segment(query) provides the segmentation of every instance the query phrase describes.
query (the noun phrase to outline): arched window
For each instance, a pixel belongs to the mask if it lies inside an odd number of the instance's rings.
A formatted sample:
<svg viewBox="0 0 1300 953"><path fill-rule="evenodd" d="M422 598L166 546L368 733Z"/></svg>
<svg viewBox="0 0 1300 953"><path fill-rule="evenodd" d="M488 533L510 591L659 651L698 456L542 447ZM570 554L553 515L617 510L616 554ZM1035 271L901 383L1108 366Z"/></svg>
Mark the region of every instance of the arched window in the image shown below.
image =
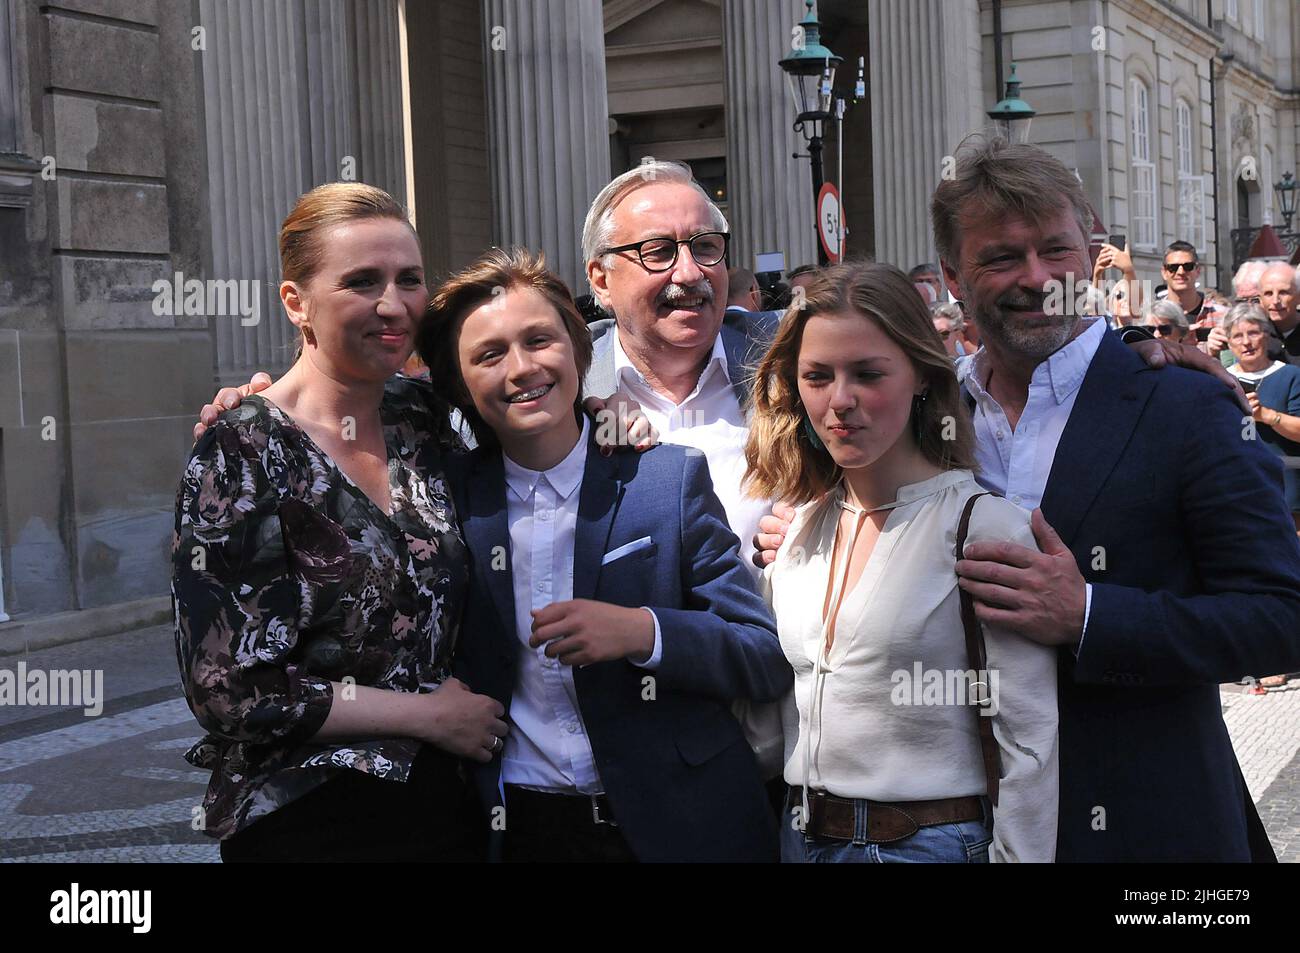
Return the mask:
<svg viewBox="0 0 1300 953"><path fill-rule="evenodd" d="M1157 200L1155 167L1151 157L1151 132L1148 88L1142 80L1134 77L1130 82L1130 112L1131 134L1130 186L1131 204L1130 224L1134 247L1154 252L1158 241Z"/></svg>
<svg viewBox="0 0 1300 953"><path fill-rule="evenodd" d="M1178 218L1179 234L1174 237L1192 243L1203 256L1206 252L1205 245L1204 177L1200 174L1194 144L1192 109L1188 101L1179 98L1175 107L1175 125L1176 167L1178 187Z"/></svg>

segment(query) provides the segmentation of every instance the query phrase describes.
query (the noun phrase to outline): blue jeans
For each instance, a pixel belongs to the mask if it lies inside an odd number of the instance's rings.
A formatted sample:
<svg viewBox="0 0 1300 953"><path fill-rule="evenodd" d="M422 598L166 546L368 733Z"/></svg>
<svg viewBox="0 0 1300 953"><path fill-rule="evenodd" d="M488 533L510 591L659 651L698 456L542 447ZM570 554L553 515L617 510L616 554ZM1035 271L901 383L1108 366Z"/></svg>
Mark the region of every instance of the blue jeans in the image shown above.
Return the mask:
<svg viewBox="0 0 1300 953"><path fill-rule="evenodd" d="M867 843L866 838L868 805L864 800L855 801L855 841L810 837L796 827L800 802L792 790L787 802L787 809L781 827L781 862L786 863L987 863L991 834L988 824L990 809L987 799L983 798L985 817L984 821L971 821L922 827L906 838L883 844Z"/></svg>

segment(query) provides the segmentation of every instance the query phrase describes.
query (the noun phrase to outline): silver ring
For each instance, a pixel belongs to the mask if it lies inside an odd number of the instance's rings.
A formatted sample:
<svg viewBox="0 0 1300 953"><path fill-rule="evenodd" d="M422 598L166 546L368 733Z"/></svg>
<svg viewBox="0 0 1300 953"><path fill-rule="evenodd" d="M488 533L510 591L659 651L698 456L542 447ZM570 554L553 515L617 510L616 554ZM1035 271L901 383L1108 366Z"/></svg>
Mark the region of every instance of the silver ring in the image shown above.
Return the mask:
<svg viewBox="0 0 1300 953"><path fill-rule="evenodd" d="M493 736L493 741L492 745L489 749L490 753L494 754L499 752L504 747L502 738L498 736Z"/></svg>

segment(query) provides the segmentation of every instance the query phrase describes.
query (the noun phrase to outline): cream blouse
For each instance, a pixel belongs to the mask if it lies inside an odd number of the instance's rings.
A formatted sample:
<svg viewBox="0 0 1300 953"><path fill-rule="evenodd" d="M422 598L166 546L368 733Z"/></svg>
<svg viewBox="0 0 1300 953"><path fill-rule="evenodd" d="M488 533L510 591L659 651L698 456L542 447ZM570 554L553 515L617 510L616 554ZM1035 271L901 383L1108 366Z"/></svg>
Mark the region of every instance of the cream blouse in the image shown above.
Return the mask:
<svg viewBox="0 0 1300 953"><path fill-rule="evenodd" d="M981 491L969 470L953 470L902 488L859 580L842 600L829 657L824 656L823 608L843 489L798 509L776 560L763 575L783 649L795 672L795 685L782 706L785 781L840 796L886 802L939 799L986 793L975 711L967 702L970 675L961 620L954 551L957 527L966 499ZM991 857L994 862L1054 860L1058 802L1056 650L984 625L994 734L1000 749L1002 770ZM1008 541L1036 549L1028 513L1001 497L985 496L974 505L967 541Z"/></svg>

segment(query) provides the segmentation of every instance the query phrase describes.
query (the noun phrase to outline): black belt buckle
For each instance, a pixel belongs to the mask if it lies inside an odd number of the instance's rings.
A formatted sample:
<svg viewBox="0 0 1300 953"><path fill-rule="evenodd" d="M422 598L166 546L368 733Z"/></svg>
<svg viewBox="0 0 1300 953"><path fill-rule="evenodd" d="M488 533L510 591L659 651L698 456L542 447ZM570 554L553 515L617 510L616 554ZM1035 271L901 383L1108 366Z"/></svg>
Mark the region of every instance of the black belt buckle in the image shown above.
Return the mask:
<svg viewBox="0 0 1300 953"><path fill-rule="evenodd" d="M602 817L601 802L601 795L591 795L590 799L593 824L604 825L614 827L620 826L610 817ZM605 812L608 813L607 807Z"/></svg>

